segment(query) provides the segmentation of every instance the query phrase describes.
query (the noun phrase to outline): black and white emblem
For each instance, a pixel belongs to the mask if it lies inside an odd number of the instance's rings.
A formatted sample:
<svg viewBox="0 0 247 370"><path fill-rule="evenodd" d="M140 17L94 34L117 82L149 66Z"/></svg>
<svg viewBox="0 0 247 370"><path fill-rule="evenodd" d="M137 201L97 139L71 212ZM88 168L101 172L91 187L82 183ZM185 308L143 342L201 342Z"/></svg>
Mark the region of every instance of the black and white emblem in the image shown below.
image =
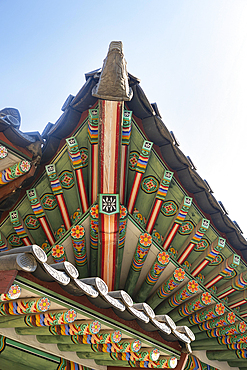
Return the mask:
<svg viewBox="0 0 247 370"><path fill-rule="evenodd" d="M116 207L116 197L114 194L113 196L103 195L102 198L102 210L107 213L111 213L116 212L117 208Z"/></svg>
<svg viewBox="0 0 247 370"><path fill-rule="evenodd" d="M119 212L119 196L116 194L100 194L100 205L99 209L100 213L110 214L114 214Z"/></svg>

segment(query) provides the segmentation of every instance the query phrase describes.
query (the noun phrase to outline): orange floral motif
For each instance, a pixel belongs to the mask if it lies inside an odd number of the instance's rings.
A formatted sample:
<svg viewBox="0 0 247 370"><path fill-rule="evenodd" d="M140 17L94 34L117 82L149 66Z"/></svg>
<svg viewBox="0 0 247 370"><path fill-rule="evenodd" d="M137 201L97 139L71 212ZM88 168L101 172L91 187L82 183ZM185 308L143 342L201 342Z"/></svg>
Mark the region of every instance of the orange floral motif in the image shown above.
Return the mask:
<svg viewBox="0 0 247 370"><path fill-rule="evenodd" d="M120 219L125 217L127 215L127 211L125 207L121 205L120 206Z"/></svg>
<svg viewBox="0 0 247 370"><path fill-rule="evenodd" d="M169 254L167 252L163 251L164 252L160 252L158 255L158 262L163 265L164 265L168 264L169 260Z"/></svg>
<svg viewBox="0 0 247 370"><path fill-rule="evenodd" d="M224 314L225 310L225 308L223 304L222 303L218 303L220 304L217 304L215 310L218 315L220 315Z"/></svg>
<svg viewBox="0 0 247 370"><path fill-rule="evenodd" d="M211 302L212 297L210 293L208 292L204 292L206 293L203 293L201 298L203 303L206 304L210 304Z"/></svg>
<svg viewBox="0 0 247 370"><path fill-rule="evenodd" d="M92 206L90 212L91 216L94 218L98 218L98 205L94 205L96 206Z"/></svg>
<svg viewBox="0 0 247 370"><path fill-rule="evenodd" d="M71 229L71 234L72 238L74 238L78 239L83 237L85 233L84 229L85 228L79 225L77 225Z"/></svg>
<svg viewBox="0 0 247 370"><path fill-rule="evenodd" d="M64 253L64 247L61 245L57 245L53 247L52 250L52 256L56 258L60 258Z"/></svg>
<svg viewBox="0 0 247 370"><path fill-rule="evenodd" d="M174 273L174 278L178 281L183 281L185 277L185 271L181 268L179 268L175 270Z"/></svg>
<svg viewBox="0 0 247 370"><path fill-rule="evenodd" d="M228 313L227 320L228 318L229 323L233 324L234 322L235 324L236 316L233 312L229 312L231 313Z"/></svg>
<svg viewBox="0 0 247 370"><path fill-rule="evenodd" d="M189 292L194 293L198 291L198 283L194 280L190 281L188 283L188 288Z"/></svg>
<svg viewBox="0 0 247 370"><path fill-rule="evenodd" d="M239 328L241 333L244 333L246 330L246 323L243 321L242 320L239 324Z"/></svg>
<svg viewBox="0 0 247 370"><path fill-rule="evenodd" d="M140 236L140 244L146 246L147 246L151 245L152 241L152 239L151 235L150 235L146 233L142 234Z"/></svg>

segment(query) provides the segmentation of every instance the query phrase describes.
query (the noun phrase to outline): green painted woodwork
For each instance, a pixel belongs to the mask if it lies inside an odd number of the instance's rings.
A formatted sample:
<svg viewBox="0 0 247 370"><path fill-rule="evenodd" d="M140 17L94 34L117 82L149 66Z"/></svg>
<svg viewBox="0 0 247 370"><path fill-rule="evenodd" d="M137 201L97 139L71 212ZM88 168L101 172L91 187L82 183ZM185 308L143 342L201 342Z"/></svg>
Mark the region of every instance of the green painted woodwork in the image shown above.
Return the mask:
<svg viewBox="0 0 247 370"><path fill-rule="evenodd" d="M155 310L156 315L162 314L166 314L173 310L174 307L179 306L188 300L194 295L198 293L198 284L195 280L191 280L186 283L186 284L182 286L180 290L177 291L167 299L158 306Z"/></svg>
<svg viewBox="0 0 247 370"><path fill-rule="evenodd" d="M76 352L77 356L82 359L87 359L102 360L106 360L113 361L110 356L110 353L96 352L80 352L80 351L78 348L79 352Z"/></svg>
<svg viewBox="0 0 247 370"><path fill-rule="evenodd" d="M207 350L206 354L208 359L211 360L226 361L234 359L237 359L238 357L235 351L230 351L228 350L224 351L212 350L214 351ZM245 359L247 365L247 358L246 360Z"/></svg>
<svg viewBox="0 0 247 370"><path fill-rule="evenodd" d="M35 327L31 328L26 325L22 327L15 327L15 330L17 334L26 335L47 335L52 336L53 334L49 332L49 327Z"/></svg>
<svg viewBox="0 0 247 370"><path fill-rule="evenodd" d="M55 198L50 187L50 183L46 174L44 174L42 178L40 180L35 187L36 191L39 196L43 208L55 234L55 238L58 239L58 235L58 231L61 227L62 224L63 226L63 221ZM39 245L39 240L35 240L38 245ZM60 236L62 233L59 234Z"/></svg>
<svg viewBox="0 0 247 370"><path fill-rule="evenodd" d="M156 159L152 152L151 152L146 170L143 177L135 205L135 207L142 215L147 220L155 200L157 191L158 191L159 185L163 177L164 171L167 168L160 163L157 163ZM150 188L150 193L148 193L148 188L145 192L145 183L149 182L150 186L152 181L153 184L153 188ZM141 149L138 148L138 151L141 151ZM155 189L153 192L152 189Z"/></svg>
<svg viewBox="0 0 247 370"><path fill-rule="evenodd" d="M66 299L61 295L55 292L55 296L49 296L50 290L36 283L32 282L21 276L19 276L15 279L15 283L19 284L21 288L29 290L32 293L36 293L38 289L43 294L48 296L51 302L61 304L62 301L63 306L69 309L71 306L75 305L75 302L71 299L66 297ZM77 313L80 314L80 313L87 317L90 320L94 320L96 317L102 324L104 323L108 326L115 330L116 326L116 321L113 319L101 313L91 310L88 313L88 307L85 308L81 303L76 303L76 307ZM132 327L130 332L130 327L119 322L118 327L124 335L130 336L134 338L138 337L143 343L147 342L150 346L150 336L140 332ZM175 354L179 355L181 352L173 348L172 353L168 345L162 344L156 339L151 339L154 346L162 351L166 351L169 355ZM26 333L32 335L32 330L40 329L44 329L43 327L41 328L16 328L17 334L24 334ZM43 334L47 336L47 332Z"/></svg>
<svg viewBox="0 0 247 370"><path fill-rule="evenodd" d="M178 268L173 271L171 275L169 275L153 294L147 301L148 304L154 309L163 302L167 298L171 291L177 287L181 284L182 284L186 276L185 272L182 268Z"/></svg>
<svg viewBox="0 0 247 370"><path fill-rule="evenodd" d="M57 362L48 360L48 359L40 357L25 351L24 349L19 349L7 345L4 350L0 355L0 366L1 364L1 360L2 358L6 360L11 361L10 360L18 364L29 366L37 370L43 370L44 368L48 370L54 370L57 368L58 364Z"/></svg>
<svg viewBox="0 0 247 370"><path fill-rule="evenodd" d="M137 282L143 265L147 257L147 255L149 251L152 244L152 238L150 234L146 233L142 233L139 237L137 245L134 254L129 270L129 271L125 284L124 290L130 295L132 295L134 291Z"/></svg>
<svg viewBox="0 0 247 370"><path fill-rule="evenodd" d="M217 339L218 338L208 338L207 336L207 339L203 341L197 341L197 334L196 336L196 341L192 342L191 343L192 348L195 350L198 348L196 347L204 347L202 348L207 349L207 347L215 346L216 349L219 345L219 343Z"/></svg>
<svg viewBox="0 0 247 370"><path fill-rule="evenodd" d="M10 316L1 317L0 324L0 328L10 328L21 327L25 327L27 326L25 322L24 321L24 314L22 317L21 315L17 317L15 315L14 317Z"/></svg>
<svg viewBox="0 0 247 370"><path fill-rule="evenodd" d="M60 335L55 336L53 335L44 335L36 334L36 340L37 338L38 342L43 343L58 344L56 343L68 344L73 343L72 340L72 336Z"/></svg>
<svg viewBox="0 0 247 370"><path fill-rule="evenodd" d="M27 364L20 363L20 361L16 362L15 362L8 358L7 359L3 358L4 357L0 355L0 369L3 370L27 370ZM28 370L34 370L38 369L36 367L32 367L28 366ZM55 370L56 368L57 367L52 368Z"/></svg>
<svg viewBox="0 0 247 370"><path fill-rule="evenodd" d="M195 347L195 349L192 345L192 349L196 351L213 350L211 351L215 350L220 351L224 351L228 349L226 345L219 345L219 342L217 346L215 345L213 345L205 347L204 342L204 340L201 345L202 346Z"/></svg>
<svg viewBox="0 0 247 370"><path fill-rule="evenodd" d="M238 360L232 360L228 361L229 366L234 367L239 367L240 369L241 370L246 370L247 368L247 362L246 360L242 360L240 359Z"/></svg>
<svg viewBox="0 0 247 370"><path fill-rule="evenodd" d="M57 345L59 349L59 350L64 351L70 351L75 352L73 351L88 352L97 353L92 350L91 344L74 344L76 343L68 344L58 343Z"/></svg>
<svg viewBox="0 0 247 370"><path fill-rule="evenodd" d="M135 302L144 302L148 296L159 277L163 272L167 266L170 261L169 254L165 251L158 253L154 262L146 277L146 278L139 290L135 298Z"/></svg>
<svg viewBox="0 0 247 370"><path fill-rule="evenodd" d="M98 365L102 366L106 366L123 367L131 367L131 366L127 361L113 360L109 361L105 360L95 360L95 363ZM79 358L79 354L77 352L77 354Z"/></svg>

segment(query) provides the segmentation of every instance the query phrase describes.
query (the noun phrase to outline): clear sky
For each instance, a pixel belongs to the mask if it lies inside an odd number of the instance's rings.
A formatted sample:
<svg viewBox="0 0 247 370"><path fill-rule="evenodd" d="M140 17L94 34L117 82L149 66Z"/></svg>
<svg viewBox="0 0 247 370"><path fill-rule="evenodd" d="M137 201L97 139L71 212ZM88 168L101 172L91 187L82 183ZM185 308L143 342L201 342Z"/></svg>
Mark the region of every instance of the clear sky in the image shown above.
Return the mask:
<svg viewBox="0 0 247 370"><path fill-rule="evenodd" d="M151 103L156 102L167 127L174 132L185 155L189 155L196 166L199 174L208 181L217 200L221 200L229 212L229 218L237 221L247 237L247 218L245 210L247 206L246 186L247 88L247 0L127 0L123 1L43 0L0 0L0 43L1 47L0 68L1 83L0 92L0 108L13 107L19 109L22 117L21 131L41 131L49 121L54 123L61 114L61 107L69 94L75 95L84 83L84 74L101 66L111 40L122 40L128 71L141 79L141 85Z"/></svg>

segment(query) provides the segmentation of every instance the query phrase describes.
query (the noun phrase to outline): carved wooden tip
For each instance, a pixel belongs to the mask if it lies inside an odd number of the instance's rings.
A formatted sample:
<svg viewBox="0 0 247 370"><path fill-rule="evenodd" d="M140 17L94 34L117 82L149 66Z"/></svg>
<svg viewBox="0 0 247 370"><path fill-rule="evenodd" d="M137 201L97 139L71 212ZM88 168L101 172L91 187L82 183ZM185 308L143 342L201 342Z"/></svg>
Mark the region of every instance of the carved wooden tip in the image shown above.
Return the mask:
<svg viewBox="0 0 247 370"><path fill-rule="evenodd" d="M109 46L108 52L109 52L115 49L120 50L118 51L123 52L123 43L120 41L112 41Z"/></svg>

